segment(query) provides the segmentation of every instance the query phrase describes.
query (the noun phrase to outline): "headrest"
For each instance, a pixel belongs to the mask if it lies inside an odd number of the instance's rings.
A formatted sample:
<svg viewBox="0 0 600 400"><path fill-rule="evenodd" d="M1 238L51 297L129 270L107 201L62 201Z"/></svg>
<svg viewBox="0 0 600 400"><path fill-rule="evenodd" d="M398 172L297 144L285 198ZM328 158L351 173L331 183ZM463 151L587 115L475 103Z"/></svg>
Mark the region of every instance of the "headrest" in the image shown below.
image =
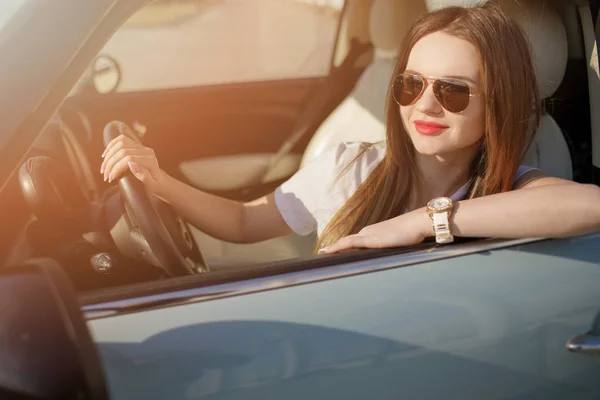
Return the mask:
<svg viewBox="0 0 600 400"><path fill-rule="evenodd" d="M425 0L428 11L435 11L444 8L453 6L466 7L472 7L479 6L485 4L488 0Z"/></svg>
<svg viewBox="0 0 600 400"><path fill-rule="evenodd" d="M425 3L421 0L375 0L371 8L369 27L371 41L376 51L393 54L395 56L407 31L412 24L421 14L426 12Z"/></svg>
<svg viewBox="0 0 600 400"><path fill-rule="evenodd" d="M544 0L532 0L528 1L516 0L500 0L499 3L505 12L519 24L524 31L531 45L534 65L536 69L541 99L550 97L556 90L560 84L565 73L568 56L568 47L566 30L562 21L556 11L548 6ZM444 7L455 6L470 7L484 4L487 0L426 0L428 11L433 11Z"/></svg>
<svg viewBox="0 0 600 400"><path fill-rule="evenodd" d="M531 44L534 64L542 98L550 97L556 90L560 84L565 73L568 55L567 38L565 27L558 13L547 5L544 0L499 0L500 5L522 28L528 37ZM375 0L372 7L370 17L370 30L371 40L376 50L393 53L397 51L408 28L421 13L451 6L473 7L484 4L487 0Z"/></svg>
<svg viewBox="0 0 600 400"><path fill-rule="evenodd" d="M556 91L563 79L568 59L568 44L565 26L557 12L542 1L522 2L518 5L517 0L503 0L500 4L506 11L521 27L529 39L532 49L533 60L536 70L541 98L548 98Z"/></svg>

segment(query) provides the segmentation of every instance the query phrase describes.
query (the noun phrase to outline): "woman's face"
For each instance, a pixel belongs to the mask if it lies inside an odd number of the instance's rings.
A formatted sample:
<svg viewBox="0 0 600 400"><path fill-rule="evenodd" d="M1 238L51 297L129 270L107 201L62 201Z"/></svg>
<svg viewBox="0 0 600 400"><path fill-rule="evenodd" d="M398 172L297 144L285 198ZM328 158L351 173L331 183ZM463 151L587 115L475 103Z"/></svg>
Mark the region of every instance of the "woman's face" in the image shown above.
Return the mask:
<svg viewBox="0 0 600 400"><path fill-rule="evenodd" d="M433 81L430 81L420 98L409 106L400 106L401 119L418 153L425 155L433 155L452 158L457 155L472 156L477 148L478 142L483 137L485 126L485 113L484 96L471 96L467 107L461 113L453 113L443 108L436 98L433 91ZM437 32L424 37L415 44L409 56L406 71L413 74L437 78L450 77L458 79L468 84L471 93L481 93L479 62L479 54L476 48L469 42L443 32Z"/></svg>

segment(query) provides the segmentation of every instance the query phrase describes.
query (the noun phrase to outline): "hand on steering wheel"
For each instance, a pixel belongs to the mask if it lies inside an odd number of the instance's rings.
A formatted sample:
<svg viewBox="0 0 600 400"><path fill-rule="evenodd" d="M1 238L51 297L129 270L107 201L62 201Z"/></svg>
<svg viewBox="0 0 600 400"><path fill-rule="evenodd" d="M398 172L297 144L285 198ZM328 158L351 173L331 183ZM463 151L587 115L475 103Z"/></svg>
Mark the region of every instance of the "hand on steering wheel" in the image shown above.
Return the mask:
<svg viewBox="0 0 600 400"><path fill-rule="evenodd" d="M125 124L121 124L118 128L121 134L109 142L102 155L103 161L100 172L104 177L105 181L111 182L119 177L128 170L139 180L144 183L147 188L150 192L155 193L164 180L164 173L160 168L153 149L143 146L139 141L133 139L135 135Z"/></svg>
<svg viewBox="0 0 600 400"><path fill-rule="evenodd" d="M127 246L122 245L126 251L135 248L135 254L149 263L161 268L171 276L194 274L208 269L187 224L178 216L172 207L153 196L164 182L166 175L159 167L153 150L143 146L139 138L123 122L113 121L106 125L104 132L104 141L106 148L103 154L104 159L101 170L106 180L117 181L124 207L124 221L117 227L113 227L113 231L118 231L121 240L115 240L118 247L120 242L126 242Z"/></svg>

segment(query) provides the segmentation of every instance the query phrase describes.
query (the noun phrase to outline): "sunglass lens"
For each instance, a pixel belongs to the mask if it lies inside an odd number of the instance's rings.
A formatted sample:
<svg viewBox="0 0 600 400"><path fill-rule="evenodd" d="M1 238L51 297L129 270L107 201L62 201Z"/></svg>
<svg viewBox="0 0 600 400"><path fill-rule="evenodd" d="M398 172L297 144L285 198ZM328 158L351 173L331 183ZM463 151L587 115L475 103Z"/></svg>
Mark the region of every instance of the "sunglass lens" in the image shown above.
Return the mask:
<svg viewBox="0 0 600 400"><path fill-rule="evenodd" d="M435 81L433 87L434 94L442 106L447 110L455 113L463 111L467 108L470 97L470 93L468 85L463 82L450 79L440 79Z"/></svg>
<svg viewBox="0 0 600 400"><path fill-rule="evenodd" d="M422 78L416 75L402 74L397 77L394 83L393 92L396 102L403 106L407 106L413 103L420 95L423 89L424 83Z"/></svg>

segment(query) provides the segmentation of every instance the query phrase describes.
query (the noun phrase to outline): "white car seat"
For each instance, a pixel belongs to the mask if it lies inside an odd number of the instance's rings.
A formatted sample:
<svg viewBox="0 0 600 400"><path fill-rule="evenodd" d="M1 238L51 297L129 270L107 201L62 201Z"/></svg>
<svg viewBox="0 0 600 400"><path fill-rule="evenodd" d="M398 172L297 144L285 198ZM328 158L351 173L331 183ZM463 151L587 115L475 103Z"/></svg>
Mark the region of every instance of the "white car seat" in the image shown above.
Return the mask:
<svg viewBox="0 0 600 400"><path fill-rule="evenodd" d="M405 34L412 23L420 15L426 11L424 1L406 0L374 0L369 15L369 38L374 48L373 60L360 77L352 91L329 116L321 125L310 141L301 161L301 167L324 152L325 150L342 142L360 141L365 142L377 142L385 140L385 106L388 85L395 65L399 42Z"/></svg>
<svg viewBox="0 0 600 400"><path fill-rule="evenodd" d="M407 0L375 0L372 6L370 16L370 38L375 50L374 60L365 70L352 92L334 111L319 128L311 140L302 158L301 166L319 156L323 151L344 141L354 141L375 142L385 140L385 100L398 49L404 33L420 13L454 5L471 6L485 2L485 0L427 0L423 1ZM505 0L500 3L504 8L522 27L530 40L542 98L548 98L556 91L564 76L567 59L567 38L565 28L558 14L542 1L520 2L513 0ZM572 167L570 154L564 137L559 127L549 114L544 114L534 141L523 163L539 168L551 175L572 180Z"/></svg>

